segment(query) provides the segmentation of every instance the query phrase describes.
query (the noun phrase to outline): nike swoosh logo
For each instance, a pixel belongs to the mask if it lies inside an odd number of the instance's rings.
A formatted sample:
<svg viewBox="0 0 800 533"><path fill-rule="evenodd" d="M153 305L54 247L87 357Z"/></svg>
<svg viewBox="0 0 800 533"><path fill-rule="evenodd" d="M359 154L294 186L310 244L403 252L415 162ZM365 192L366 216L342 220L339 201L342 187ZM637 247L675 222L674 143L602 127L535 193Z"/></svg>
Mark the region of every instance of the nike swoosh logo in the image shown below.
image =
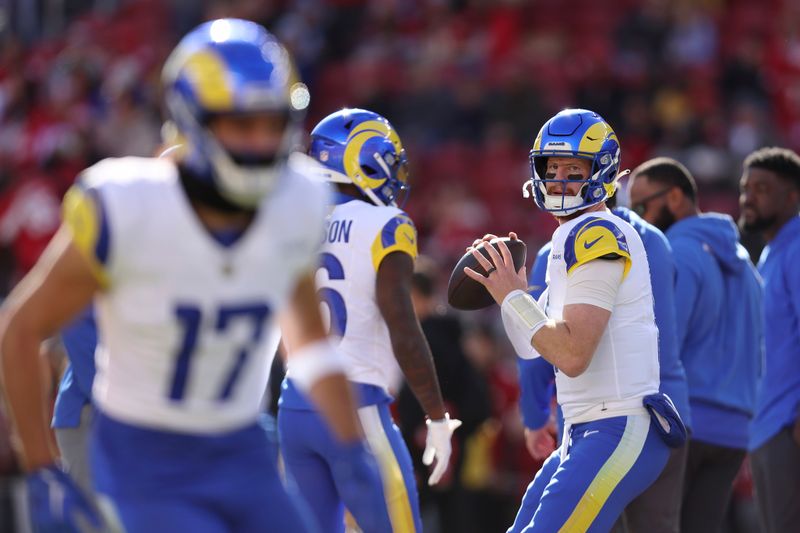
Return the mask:
<svg viewBox="0 0 800 533"><path fill-rule="evenodd" d="M594 138L587 136L586 139L592 141L596 141L599 139L595 138Z"/></svg>
<svg viewBox="0 0 800 533"><path fill-rule="evenodd" d="M409 243L413 245L415 243L415 239L409 236L404 234L404 236L408 241Z"/></svg>
<svg viewBox="0 0 800 533"><path fill-rule="evenodd" d="M597 242L603 238L602 234L601 236L592 241L588 241L584 242L584 248L588 250L589 249L594 246Z"/></svg>
<svg viewBox="0 0 800 533"><path fill-rule="evenodd" d="M599 433L599 430L590 431L586 430L588 431L585 431L583 437L585 438L589 435L596 433Z"/></svg>

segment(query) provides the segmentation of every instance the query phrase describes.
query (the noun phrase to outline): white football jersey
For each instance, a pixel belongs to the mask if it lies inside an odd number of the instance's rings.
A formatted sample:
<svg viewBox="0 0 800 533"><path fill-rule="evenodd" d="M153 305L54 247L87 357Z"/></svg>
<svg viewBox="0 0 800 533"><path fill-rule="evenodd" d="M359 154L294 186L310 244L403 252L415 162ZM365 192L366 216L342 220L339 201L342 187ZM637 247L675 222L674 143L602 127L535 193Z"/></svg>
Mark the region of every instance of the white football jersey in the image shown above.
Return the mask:
<svg viewBox="0 0 800 533"><path fill-rule="evenodd" d="M332 334L341 338L338 348L347 361L347 376L351 381L379 386L389 390L400 381L401 372L394 356L388 329L376 302L376 278L378 267L385 256L396 251L407 253L415 258L417 254L416 231L410 218L397 207L379 206L354 199L335 206L328 220L327 230L322 250L321 266L317 274L317 282L329 312Z"/></svg>
<svg viewBox="0 0 800 533"><path fill-rule="evenodd" d="M257 420L275 347L272 322L297 283L299 275L316 266L328 201L326 188L306 178L311 160L300 154L293 155L274 190L263 201L250 227L231 246L223 246L202 226L181 185L175 164L167 159L137 158L109 159L89 168L65 200L65 215L78 244L94 232L94 256L107 287L96 300L100 340L96 354L97 372L92 393L99 408L109 416L133 425L188 433L215 433L237 428ZM84 214L95 205L81 200L90 196L100 205L95 217Z"/></svg>
<svg viewBox="0 0 800 533"><path fill-rule="evenodd" d="M571 378L561 372L556 372L557 397L566 418L574 417L601 403L638 398L657 392L659 387L658 332L655 321L648 260L638 232L626 222L606 211L584 214L558 227L553 236L553 245L547 268L547 290L540 299L549 317L561 320L566 294L568 275L577 266L608 255L622 257L626 263L623 280L619 288L610 319L588 368L579 377Z"/></svg>

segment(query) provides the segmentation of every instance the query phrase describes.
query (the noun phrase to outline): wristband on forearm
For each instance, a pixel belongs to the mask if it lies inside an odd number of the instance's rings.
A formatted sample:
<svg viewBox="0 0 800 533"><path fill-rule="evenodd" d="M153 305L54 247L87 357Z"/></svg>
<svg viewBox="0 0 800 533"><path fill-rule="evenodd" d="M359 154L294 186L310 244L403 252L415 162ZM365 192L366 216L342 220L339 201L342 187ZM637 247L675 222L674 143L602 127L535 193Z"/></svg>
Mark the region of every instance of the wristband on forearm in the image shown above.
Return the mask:
<svg viewBox="0 0 800 533"><path fill-rule="evenodd" d="M534 299L524 291L518 289L513 291L506 296L501 305L501 312L503 324L507 335L516 352L520 357L528 359L540 356L533 348L531 343L532 337L548 322L548 317Z"/></svg>
<svg viewBox="0 0 800 533"><path fill-rule="evenodd" d="M327 340L321 340L303 346L289 356L287 362L287 375L300 390L307 392L319 380L334 374L344 374L344 363L342 358Z"/></svg>

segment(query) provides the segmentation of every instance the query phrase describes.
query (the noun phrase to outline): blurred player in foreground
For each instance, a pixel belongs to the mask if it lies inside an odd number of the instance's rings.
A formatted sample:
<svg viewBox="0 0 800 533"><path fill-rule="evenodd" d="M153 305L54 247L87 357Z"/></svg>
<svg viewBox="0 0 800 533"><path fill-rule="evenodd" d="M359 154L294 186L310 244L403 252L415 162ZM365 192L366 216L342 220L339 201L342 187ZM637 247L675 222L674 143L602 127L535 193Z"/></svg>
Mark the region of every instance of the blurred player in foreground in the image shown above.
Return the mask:
<svg viewBox="0 0 800 533"><path fill-rule="evenodd" d="M95 299L101 342L96 356L97 372L92 391L96 409L91 451L93 481L111 528L132 532L173 531L211 532L300 531L309 530L283 487L268 450L267 436L257 422L274 347L267 339L275 315L294 326L283 333L294 348L288 363L298 388L307 394L326 418L336 439L352 447L350 476L378 476L371 457L359 444L362 434L341 361L326 339L313 278L327 202L325 191L309 179L314 163L293 149L309 93L296 79L287 51L261 26L244 20L224 19L205 23L182 39L162 71L166 106L186 145L171 158L129 158L105 160L86 170L64 199L64 224L37 265L9 297L1 343L4 384L22 446L22 461L44 507L58 489L67 497L54 518L73 523L82 518L79 490L59 468L46 422L36 356L40 344Z"/></svg>
<svg viewBox="0 0 800 533"><path fill-rule="evenodd" d="M282 392L279 426L283 456L290 471L325 532L342 531L343 502L365 531L422 532L419 505L411 457L399 431L391 418L389 389L394 386L400 369L428 416L428 435L423 461L429 465L436 459L428 484L438 483L447 468L451 451L451 434L461 423L450 419L444 406L430 350L414 312L410 294L414 263L417 253L417 235L412 221L395 203L407 188L407 157L395 129L381 115L358 109L344 109L325 118L312 130L310 155L324 166L323 177L336 185L335 205L329 219L318 280L323 297L330 312L332 332L341 339L338 349L346 361L347 376L359 393L360 407L358 411L370 448L378 462L383 482L367 491L356 491L344 472L336 467L337 456L347 451L334 440L318 415L299 392L291 369ZM367 528L361 518L369 506L374 506L375 496L383 496L377 505L387 512L385 522Z"/></svg>
<svg viewBox="0 0 800 533"><path fill-rule="evenodd" d="M467 268L465 274L483 284L501 306L504 327L519 356L526 358L543 357L555 366L558 401L566 418L562 446L551 454L528 489L510 532L608 531L628 503L647 488L660 475L669 455L667 441L679 446L685 439L685 429L668 398L659 393L658 334L655 324L648 261L638 231L606 208L605 201L614 192L619 173L620 146L610 126L594 112L567 108L544 124L531 150L532 190L536 205L556 216L559 223L552 240L553 247L548 264L548 286L538 302L525 292L528 285L524 268L516 272L507 247L500 242L500 253L487 245L494 266L478 252L473 255L488 272L487 277Z"/></svg>

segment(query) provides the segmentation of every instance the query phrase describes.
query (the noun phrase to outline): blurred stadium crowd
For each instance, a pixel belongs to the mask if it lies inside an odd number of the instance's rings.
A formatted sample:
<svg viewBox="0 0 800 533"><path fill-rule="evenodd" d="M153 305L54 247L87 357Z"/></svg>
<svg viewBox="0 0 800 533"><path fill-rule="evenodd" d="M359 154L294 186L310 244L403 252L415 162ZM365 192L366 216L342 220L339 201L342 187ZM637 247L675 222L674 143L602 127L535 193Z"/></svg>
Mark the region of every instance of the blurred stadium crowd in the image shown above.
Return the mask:
<svg viewBox="0 0 800 533"><path fill-rule="evenodd" d="M106 156L153 155L161 126L158 79L163 60L182 34L201 20L230 15L258 21L276 34L290 49L312 94L308 125L342 106L364 107L389 117L403 138L412 168L412 194L406 207L420 231L421 249L446 271L476 235L516 230L532 251L549 238L555 222L521 197L521 185L528 175L527 153L541 123L566 105L598 111L616 130L623 149L623 168L630 168L655 155L670 155L685 163L699 181L701 208L737 215L738 180L743 157L765 143L800 149L800 4L787 0L645 0L573 1L567 10L562 0L230 0L0 1L0 294L4 294L32 265L59 224L59 200L81 169ZM490 328L473 328L463 337L458 322L431 325L449 341L461 338L464 352L451 361L469 360L474 387L463 399L477 404L453 409L466 423L461 435L461 467L454 484L469 490L476 503L470 507L447 491L423 495L423 503L447 520L463 520L454 531L495 531L510 523L522 493L538 467L526 452L516 404L518 396L513 355ZM438 302L435 284L442 276L435 273L420 286ZM445 392L455 369L439 369ZM741 485L740 497L747 498L747 485ZM414 440L413 428L405 427L408 438Z"/></svg>

